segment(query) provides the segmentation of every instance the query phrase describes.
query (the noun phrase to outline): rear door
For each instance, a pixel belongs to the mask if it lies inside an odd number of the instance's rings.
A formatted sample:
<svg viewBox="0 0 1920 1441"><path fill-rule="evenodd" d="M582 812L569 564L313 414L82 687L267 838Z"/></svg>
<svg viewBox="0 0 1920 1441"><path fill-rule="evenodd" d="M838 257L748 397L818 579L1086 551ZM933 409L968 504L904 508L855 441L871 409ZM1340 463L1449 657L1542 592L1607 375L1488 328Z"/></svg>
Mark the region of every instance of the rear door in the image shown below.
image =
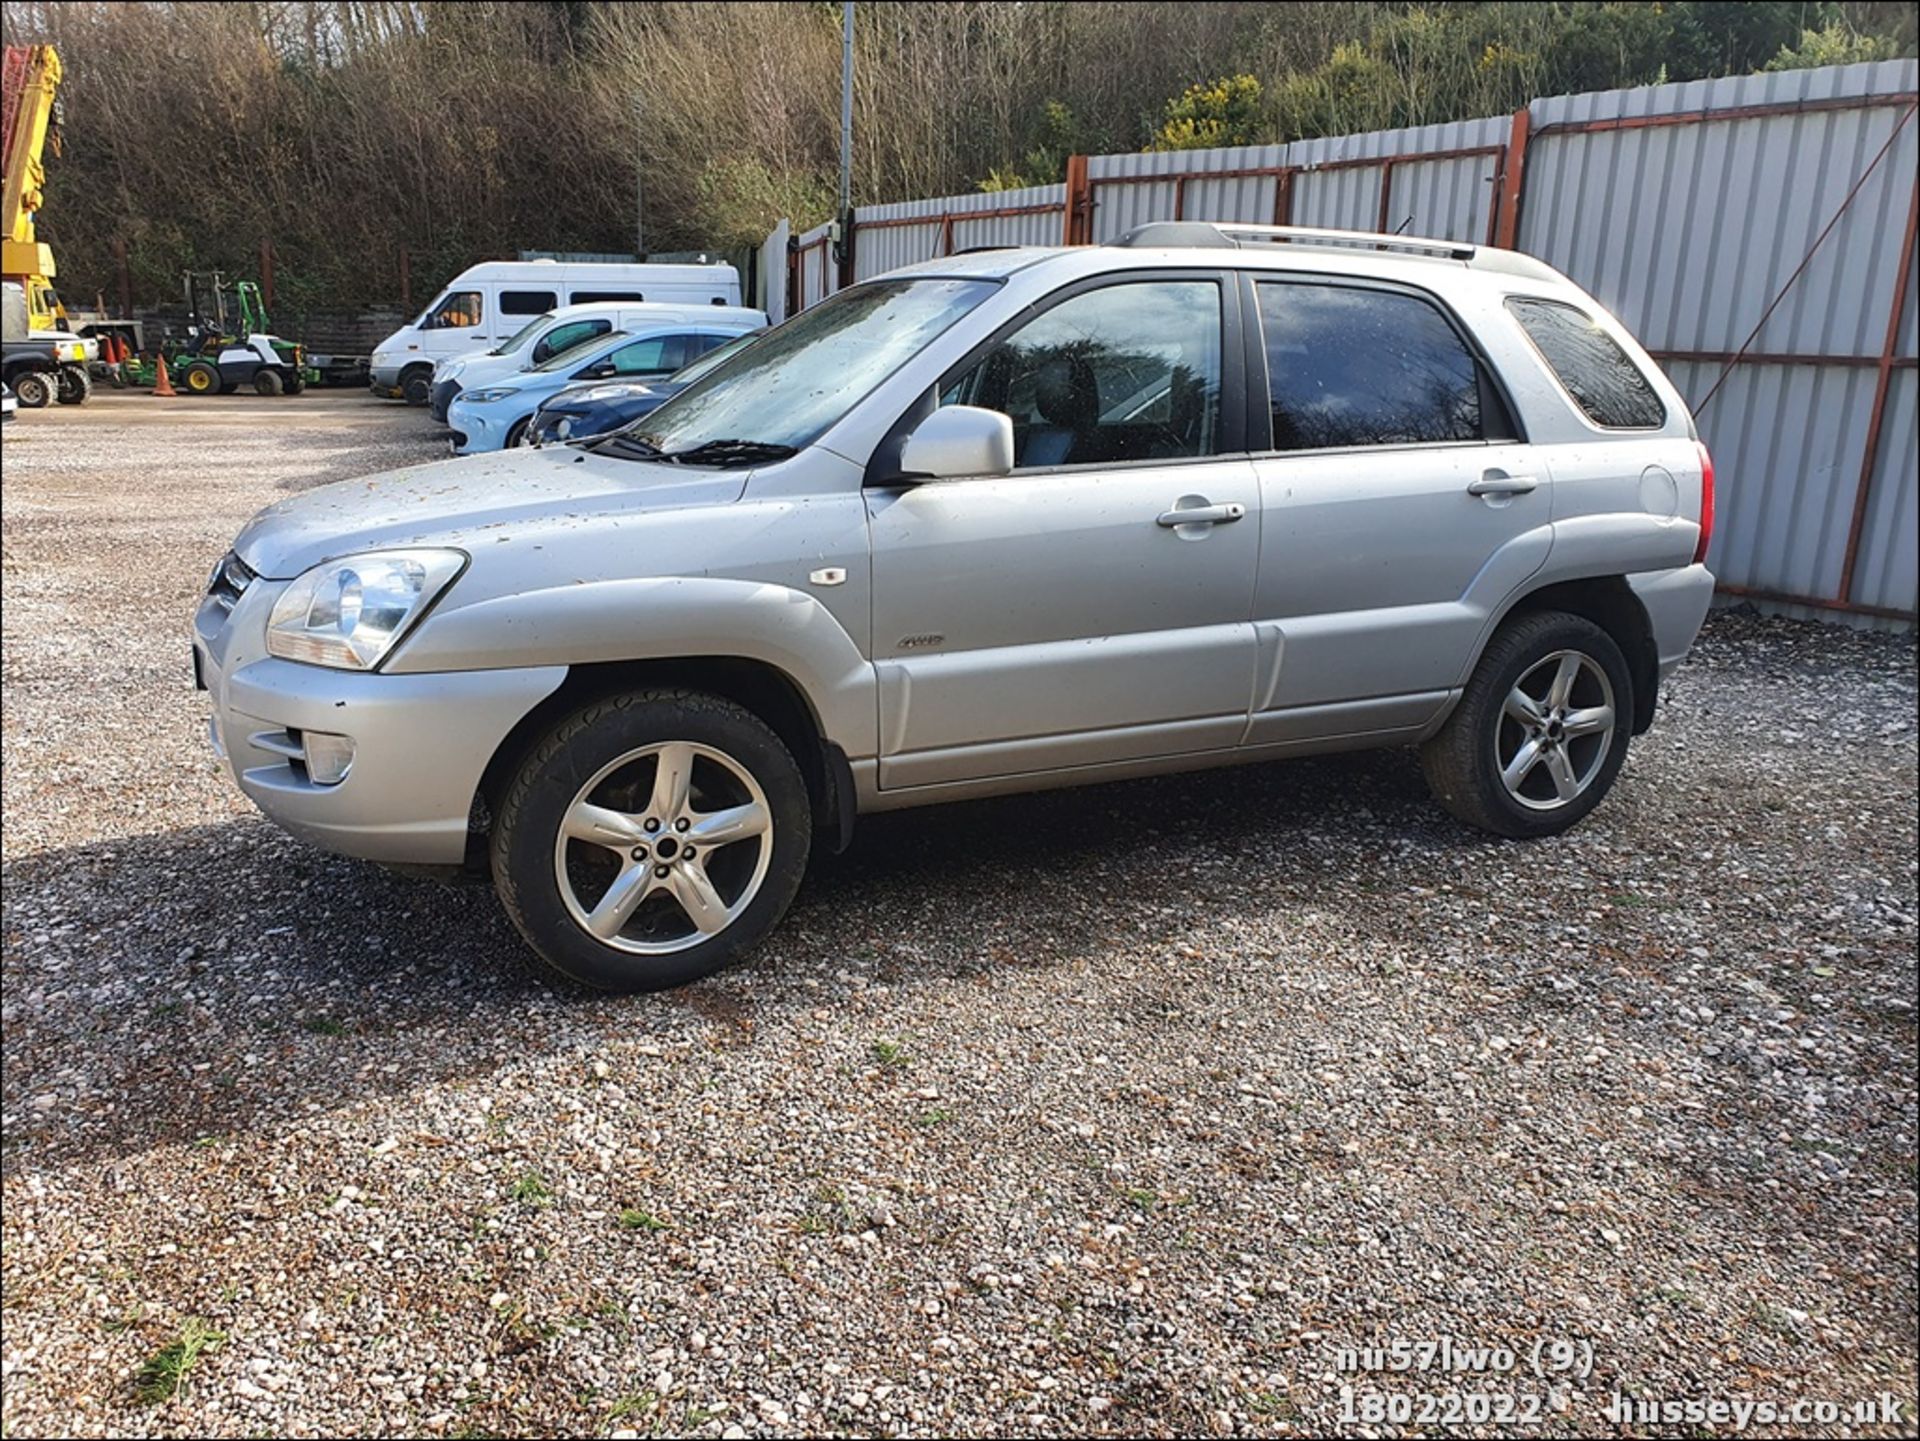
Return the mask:
<svg viewBox="0 0 1920 1441"><path fill-rule="evenodd" d="M868 489L873 555L873 652L881 688L881 787L902 788L1233 747L1245 728L1254 650L1249 618L1258 542L1256 480L1244 452L1240 310L1228 275L1189 271L1107 277L1060 292L967 358L937 387L936 402L998 409L1013 418L1017 461L1012 475Z"/></svg>
<svg viewBox="0 0 1920 1441"><path fill-rule="evenodd" d="M1550 481L1515 430L1512 408L1468 334L1436 296L1418 289L1357 279L1272 272L1248 276L1245 285L1266 369L1268 449L1254 458L1264 518L1254 616L1262 654L1248 741L1256 743L1388 732L1423 725L1446 702L1492 609L1544 562L1550 543Z"/></svg>

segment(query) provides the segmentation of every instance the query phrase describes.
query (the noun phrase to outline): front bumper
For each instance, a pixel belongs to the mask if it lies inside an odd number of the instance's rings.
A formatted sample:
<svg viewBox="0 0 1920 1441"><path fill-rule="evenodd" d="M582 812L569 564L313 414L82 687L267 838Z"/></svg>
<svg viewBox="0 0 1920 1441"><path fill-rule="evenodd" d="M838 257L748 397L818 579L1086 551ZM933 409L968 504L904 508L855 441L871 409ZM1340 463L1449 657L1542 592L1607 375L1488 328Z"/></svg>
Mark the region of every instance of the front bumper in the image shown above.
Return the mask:
<svg viewBox="0 0 1920 1441"><path fill-rule="evenodd" d="M229 609L210 595L195 618L196 672L213 702L209 737L243 792L273 821L303 839L334 852L389 863L455 866L465 860L470 810L485 768L513 727L565 680L565 666L400 675L341 671L265 656L265 621L284 583L256 579ZM352 766L335 785L314 782L299 756L307 731L352 738Z"/></svg>
<svg viewBox="0 0 1920 1441"><path fill-rule="evenodd" d="M435 380L431 388L429 402L429 413L436 422L447 423L450 405L462 391L462 387L457 379Z"/></svg>
<svg viewBox="0 0 1920 1441"><path fill-rule="evenodd" d="M507 436L518 422L532 414L532 410L524 406L517 408L507 401L480 406L465 404L457 398L448 409L446 422L454 431L452 446L454 455L464 455L497 451L505 448Z"/></svg>

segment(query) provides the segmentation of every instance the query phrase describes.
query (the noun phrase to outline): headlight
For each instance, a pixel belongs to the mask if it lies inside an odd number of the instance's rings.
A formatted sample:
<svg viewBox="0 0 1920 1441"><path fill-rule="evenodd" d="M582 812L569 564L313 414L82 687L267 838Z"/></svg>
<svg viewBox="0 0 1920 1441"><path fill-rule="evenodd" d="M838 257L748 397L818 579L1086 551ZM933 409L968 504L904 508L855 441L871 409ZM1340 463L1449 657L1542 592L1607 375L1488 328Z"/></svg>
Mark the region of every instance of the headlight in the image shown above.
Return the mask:
<svg viewBox="0 0 1920 1441"><path fill-rule="evenodd" d="M267 651L277 657L337 668L369 670L378 665L430 603L464 569L469 557L461 551L420 549L373 552L325 562L300 575L276 600L268 622Z"/></svg>
<svg viewBox="0 0 1920 1441"><path fill-rule="evenodd" d="M518 389L514 387L495 387L471 391L464 391L459 399L475 403L489 403L509 397L518 393Z"/></svg>
<svg viewBox="0 0 1920 1441"><path fill-rule="evenodd" d="M452 379L464 371L464 362L456 361L444 361L436 364L434 373L436 381Z"/></svg>
<svg viewBox="0 0 1920 1441"><path fill-rule="evenodd" d="M563 417L555 424L555 434L557 438L563 440L568 438L572 434L573 422L570 417Z"/></svg>

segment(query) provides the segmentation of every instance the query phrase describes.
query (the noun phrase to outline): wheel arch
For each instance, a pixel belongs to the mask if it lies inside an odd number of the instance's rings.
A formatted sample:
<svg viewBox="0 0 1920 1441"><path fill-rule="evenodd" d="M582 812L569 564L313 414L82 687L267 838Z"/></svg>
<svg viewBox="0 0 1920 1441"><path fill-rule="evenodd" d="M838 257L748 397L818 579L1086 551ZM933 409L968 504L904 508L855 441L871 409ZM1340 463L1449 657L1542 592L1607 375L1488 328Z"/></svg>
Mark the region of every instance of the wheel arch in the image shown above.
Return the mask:
<svg viewBox="0 0 1920 1441"><path fill-rule="evenodd" d="M1515 616L1542 611L1561 611L1581 616L1606 631L1620 648L1628 664L1633 684L1634 712L1631 734L1644 734L1653 725L1659 684L1659 653L1648 612L1623 575L1608 575L1551 582L1519 596L1497 617L1474 659L1475 666L1493 634Z"/></svg>
<svg viewBox="0 0 1920 1441"><path fill-rule="evenodd" d="M843 750L827 737L811 698L795 678L767 661L735 656L712 655L577 663L569 666L567 678L513 727L495 750L475 791L467 854L469 869L483 869L487 863L486 839L500 797L526 754L564 717L597 700L625 692L654 689L689 689L714 694L744 707L772 728L799 766L806 783L816 831L835 850L843 850L851 835L856 801L850 766Z"/></svg>

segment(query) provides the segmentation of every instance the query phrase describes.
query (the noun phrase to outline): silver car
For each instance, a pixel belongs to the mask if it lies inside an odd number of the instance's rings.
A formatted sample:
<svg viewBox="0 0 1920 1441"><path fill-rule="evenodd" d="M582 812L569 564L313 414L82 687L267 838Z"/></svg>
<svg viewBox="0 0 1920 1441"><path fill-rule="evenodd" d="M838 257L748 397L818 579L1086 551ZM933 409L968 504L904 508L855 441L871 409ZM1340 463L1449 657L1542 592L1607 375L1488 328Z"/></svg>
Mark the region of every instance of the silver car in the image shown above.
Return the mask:
<svg viewBox="0 0 1920 1441"><path fill-rule="evenodd" d="M859 813L1358 747L1417 745L1438 802L1463 821L1506 837L1545 837L1575 824L1605 796L1707 611L1713 470L1679 394L1605 310L1553 269L1516 253L1401 237L1179 224L1146 227L1112 246L982 252L930 261L855 286L794 318L630 428L581 443L446 462L308 492L259 513L217 567L195 621L195 673L212 697L212 744L263 812L316 845L386 863L490 872L507 911L536 951L567 976L611 990L662 988L708 974L764 937L794 897L812 846L844 846Z"/></svg>

